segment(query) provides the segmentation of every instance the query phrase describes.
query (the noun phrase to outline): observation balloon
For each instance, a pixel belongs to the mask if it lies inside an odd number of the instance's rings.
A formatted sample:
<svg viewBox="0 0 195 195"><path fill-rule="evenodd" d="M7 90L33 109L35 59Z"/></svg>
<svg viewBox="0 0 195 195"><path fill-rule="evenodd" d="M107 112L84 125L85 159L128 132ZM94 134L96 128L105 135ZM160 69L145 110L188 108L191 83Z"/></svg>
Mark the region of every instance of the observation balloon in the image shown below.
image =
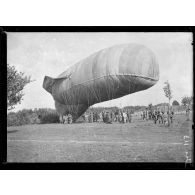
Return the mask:
<svg viewBox="0 0 195 195"><path fill-rule="evenodd" d="M120 45L116 45L99 51L80 61L61 74L56 78L45 76L43 84L43 88L50 93L53 97L56 109L59 114L72 114L74 121L85 112L89 106L97 103L122 97L123 96L150 88L159 81L159 68L158 63L154 54L150 49L142 45L136 44L122 44Z"/></svg>

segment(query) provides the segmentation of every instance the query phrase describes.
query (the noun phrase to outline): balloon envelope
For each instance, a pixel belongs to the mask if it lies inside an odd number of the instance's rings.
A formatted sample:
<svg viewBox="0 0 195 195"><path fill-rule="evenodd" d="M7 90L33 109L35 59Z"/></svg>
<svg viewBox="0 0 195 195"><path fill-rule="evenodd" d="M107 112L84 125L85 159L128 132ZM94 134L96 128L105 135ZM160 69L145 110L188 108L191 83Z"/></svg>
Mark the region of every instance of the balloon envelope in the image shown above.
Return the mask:
<svg viewBox="0 0 195 195"><path fill-rule="evenodd" d="M77 63L61 74L56 78L45 76L43 84L43 88L47 90L53 96L58 113L63 114L71 113L75 119L84 113L88 107L96 103L97 103L117 98L133 93L150 88L152 86L159 80L159 65L153 52L145 46L137 44L122 44L107 48L106 48L95 53Z"/></svg>

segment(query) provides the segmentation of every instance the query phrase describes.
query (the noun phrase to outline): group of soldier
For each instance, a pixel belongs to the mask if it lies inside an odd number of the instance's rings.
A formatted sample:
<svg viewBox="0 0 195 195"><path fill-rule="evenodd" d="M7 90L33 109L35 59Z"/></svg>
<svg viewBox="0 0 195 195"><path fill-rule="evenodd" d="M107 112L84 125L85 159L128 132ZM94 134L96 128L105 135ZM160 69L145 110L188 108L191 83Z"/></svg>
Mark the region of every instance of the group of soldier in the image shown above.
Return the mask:
<svg viewBox="0 0 195 195"><path fill-rule="evenodd" d="M107 111L105 110L101 112L85 112L82 116L84 121L88 123L99 122L110 123L114 122L125 123L131 123L132 119L132 114L128 111L118 110L114 112L115 111ZM65 124L72 124L73 120L71 113L66 115L60 115L60 123Z"/></svg>
<svg viewBox="0 0 195 195"><path fill-rule="evenodd" d="M97 112L85 112L82 116L83 120L88 123L98 122L111 123L115 122L124 123L131 123L132 121L132 113L127 110L126 111L124 110L108 111L104 110L105 111ZM168 123L168 119L169 120L171 124L173 121L174 112L172 111L168 111L166 112L158 110L159 111L155 110L154 111L145 109L146 110L141 113L141 118L144 120L153 120L156 125L157 123L166 125ZM68 115L61 115L60 118L60 123L67 124L71 124L73 121L72 115L70 114L66 114Z"/></svg>
<svg viewBox="0 0 195 195"><path fill-rule="evenodd" d="M72 116L71 114L66 114L68 115L61 115L60 118L60 123L65 124L72 124L73 121Z"/></svg>
<svg viewBox="0 0 195 195"><path fill-rule="evenodd" d="M171 122L169 123L173 123L173 119L174 113L173 111L168 111L166 112L158 110L159 111L155 110L153 111L149 110L145 110L141 115L141 118L144 120L153 120L156 125L157 121L158 121L159 124L164 124L164 125L168 124L168 120Z"/></svg>
<svg viewBox="0 0 195 195"><path fill-rule="evenodd" d="M119 110L113 111L108 111L104 110L104 111L97 113L99 112L94 112L84 113L83 118L85 122L91 122L89 123L96 122L101 122L110 123L114 122L125 123L129 122L130 124L132 120L132 116L130 112L128 111Z"/></svg>

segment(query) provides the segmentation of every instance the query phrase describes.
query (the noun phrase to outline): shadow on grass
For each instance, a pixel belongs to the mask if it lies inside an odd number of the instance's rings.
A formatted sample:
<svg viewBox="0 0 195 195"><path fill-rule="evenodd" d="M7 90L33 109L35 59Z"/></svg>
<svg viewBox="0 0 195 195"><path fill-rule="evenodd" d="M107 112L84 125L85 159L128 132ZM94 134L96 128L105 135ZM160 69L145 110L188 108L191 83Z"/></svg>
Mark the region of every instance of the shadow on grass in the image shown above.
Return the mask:
<svg viewBox="0 0 195 195"><path fill-rule="evenodd" d="M14 133L18 131L19 130L11 130L7 131L7 133Z"/></svg>
<svg viewBox="0 0 195 195"><path fill-rule="evenodd" d="M74 124L86 123L85 121L77 121L73 123L76 123Z"/></svg>

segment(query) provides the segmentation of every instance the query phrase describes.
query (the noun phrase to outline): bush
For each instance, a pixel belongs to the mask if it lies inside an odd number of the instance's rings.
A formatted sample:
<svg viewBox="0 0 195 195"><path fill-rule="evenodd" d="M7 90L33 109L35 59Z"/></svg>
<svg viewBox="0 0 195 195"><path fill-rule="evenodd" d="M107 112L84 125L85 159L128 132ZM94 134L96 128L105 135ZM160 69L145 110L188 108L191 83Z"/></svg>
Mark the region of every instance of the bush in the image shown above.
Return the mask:
<svg viewBox="0 0 195 195"><path fill-rule="evenodd" d="M172 104L172 106L179 106L179 102L175 100L174 100Z"/></svg>
<svg viewBox="0 0 195 195"><path fill-rule="evenodd" d="M42 124L53 123L59 123L60 122L59 119L59 115L55 112L51 112L53 113L47 113L41 116L40 120Z"/></svg>
<svg viewBox="0 0 195 195"><path fill-rule="evenodd" d="M9 113L7 117L7 126L18 126L19 125L18 120L16 113Z"/></svg>
<svg viewBox="0 0 195 195"><path fill-rule="evenodd" d="M15 113L13 112L8 114L7 117L7 126L16 126L28 124L32 124L30 123L31 121L31 114L29 114L29 110L21 110L23 111L19 111Z"/></svg>
<svg viewBox="0 0 195 195"><path fill-rule="evenodd" d="M43 123L41 124L54 123L59 123L59 117L57 113L54 109L47 109L43 108L45 109L33 109L35 110L29 109L24 109L15 113L16 112L12 112L8 113L7 118L7 126L17 126L29 124L38 124Z"/></svg>

